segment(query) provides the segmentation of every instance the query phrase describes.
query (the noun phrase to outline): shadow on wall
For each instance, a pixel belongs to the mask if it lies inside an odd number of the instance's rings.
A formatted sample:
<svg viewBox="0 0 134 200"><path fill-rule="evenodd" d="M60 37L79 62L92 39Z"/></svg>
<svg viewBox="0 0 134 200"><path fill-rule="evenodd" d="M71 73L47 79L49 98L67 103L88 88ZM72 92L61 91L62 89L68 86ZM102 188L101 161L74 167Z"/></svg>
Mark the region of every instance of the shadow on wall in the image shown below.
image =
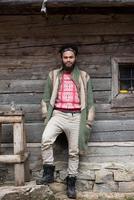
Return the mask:
<svg viewBox="0 0 134 200"><path fill-rule="evenodd" d="M55 143L54 144L54 157L56 161L62 160L60 161L66 161L68 156L68 144L66 135L63 133L64 134L60 134L57 138Z"/></svg>

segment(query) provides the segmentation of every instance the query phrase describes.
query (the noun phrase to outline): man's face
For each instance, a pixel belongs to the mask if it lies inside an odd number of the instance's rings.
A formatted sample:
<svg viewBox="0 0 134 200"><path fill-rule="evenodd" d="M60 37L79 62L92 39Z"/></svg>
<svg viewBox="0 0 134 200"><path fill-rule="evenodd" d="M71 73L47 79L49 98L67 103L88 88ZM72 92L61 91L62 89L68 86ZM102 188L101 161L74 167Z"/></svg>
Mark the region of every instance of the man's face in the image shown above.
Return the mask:
<svg viewBox="0 0 134 200"><path fill-rule="evenodd" d="M76 57L74 53L75 52L69 51L67 51L63 53L62 56L62 62L65 70L70 71L73 69L76 61Z"/></svg>

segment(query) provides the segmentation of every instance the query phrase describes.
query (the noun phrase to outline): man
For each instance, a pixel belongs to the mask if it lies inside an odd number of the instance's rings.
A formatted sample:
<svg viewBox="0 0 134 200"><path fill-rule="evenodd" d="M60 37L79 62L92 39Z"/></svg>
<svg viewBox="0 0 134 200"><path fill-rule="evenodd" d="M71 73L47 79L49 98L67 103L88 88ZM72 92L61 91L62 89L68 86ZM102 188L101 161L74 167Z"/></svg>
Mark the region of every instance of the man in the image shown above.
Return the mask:
<svg viewBox="0 0 134 200"><path fill-rule="evenodd" d="M84 152L86 149L92 125L94 118L94 111L93 96L91 82L89 75L85 71L79 70L76 64L76 61L78 50L75 46L70 45L66 45L60 49L60 53L62 62L61 68L51 71L46 82L44 94L42 102L42 113L45 120L46 127L43 133L42 140L42 150L43 168L44 170L42 179L40 180L40 184L45 184L54 182L54 171L55 167L54 165L53 150L52 146L56 139L58 135L64 132L66 135L68 142L69 159L68 164L67 189L67 194L69 198L76 198L76 194L75 187L76 179L78 172L79 158L79 154Z"/></svg>

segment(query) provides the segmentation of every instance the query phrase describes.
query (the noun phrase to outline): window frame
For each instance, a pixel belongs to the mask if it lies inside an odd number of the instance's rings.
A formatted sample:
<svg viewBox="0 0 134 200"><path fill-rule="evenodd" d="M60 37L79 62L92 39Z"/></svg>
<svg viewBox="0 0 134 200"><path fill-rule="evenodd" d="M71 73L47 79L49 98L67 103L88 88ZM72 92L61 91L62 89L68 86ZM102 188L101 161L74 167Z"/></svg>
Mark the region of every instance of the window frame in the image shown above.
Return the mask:
<svg viewBox="0 0 134 200"><path fill-rule="evenodd" d="M111 103L111 107L116 108L117 106L117 108L123 107L127 108L125 107L134 107L134 93L122 94L119 93L120 86L119 85L119 64L122 64L129 63L127 64L134 63L134 57L130 57L126 56L128 57L115 57L111 59L112 69L112 84L111 99L112 97Z"/></svg>

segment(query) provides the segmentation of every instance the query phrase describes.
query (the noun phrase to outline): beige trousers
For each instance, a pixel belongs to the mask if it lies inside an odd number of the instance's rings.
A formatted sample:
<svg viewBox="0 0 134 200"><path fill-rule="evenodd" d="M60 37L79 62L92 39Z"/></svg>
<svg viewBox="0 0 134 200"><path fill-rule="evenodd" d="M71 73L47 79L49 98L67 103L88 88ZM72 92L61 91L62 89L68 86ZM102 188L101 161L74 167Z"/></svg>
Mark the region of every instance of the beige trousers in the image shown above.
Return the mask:
<svg viewBox="0 0 134 200"><path fill-rule="evenodd" d="M56 110L54 110L52 118L49 121L43 133L42 138L42 146L41 144L42 154L43 164L49 164L54 165L53 148L52 146L56 139L58 135L64 132L66 135L68 142L69 161L68 162L68 174L70 175L74 175L76 176L78 172L79 158L78 138L79 136L80 117L80 113L66 113Z"/></svg>

